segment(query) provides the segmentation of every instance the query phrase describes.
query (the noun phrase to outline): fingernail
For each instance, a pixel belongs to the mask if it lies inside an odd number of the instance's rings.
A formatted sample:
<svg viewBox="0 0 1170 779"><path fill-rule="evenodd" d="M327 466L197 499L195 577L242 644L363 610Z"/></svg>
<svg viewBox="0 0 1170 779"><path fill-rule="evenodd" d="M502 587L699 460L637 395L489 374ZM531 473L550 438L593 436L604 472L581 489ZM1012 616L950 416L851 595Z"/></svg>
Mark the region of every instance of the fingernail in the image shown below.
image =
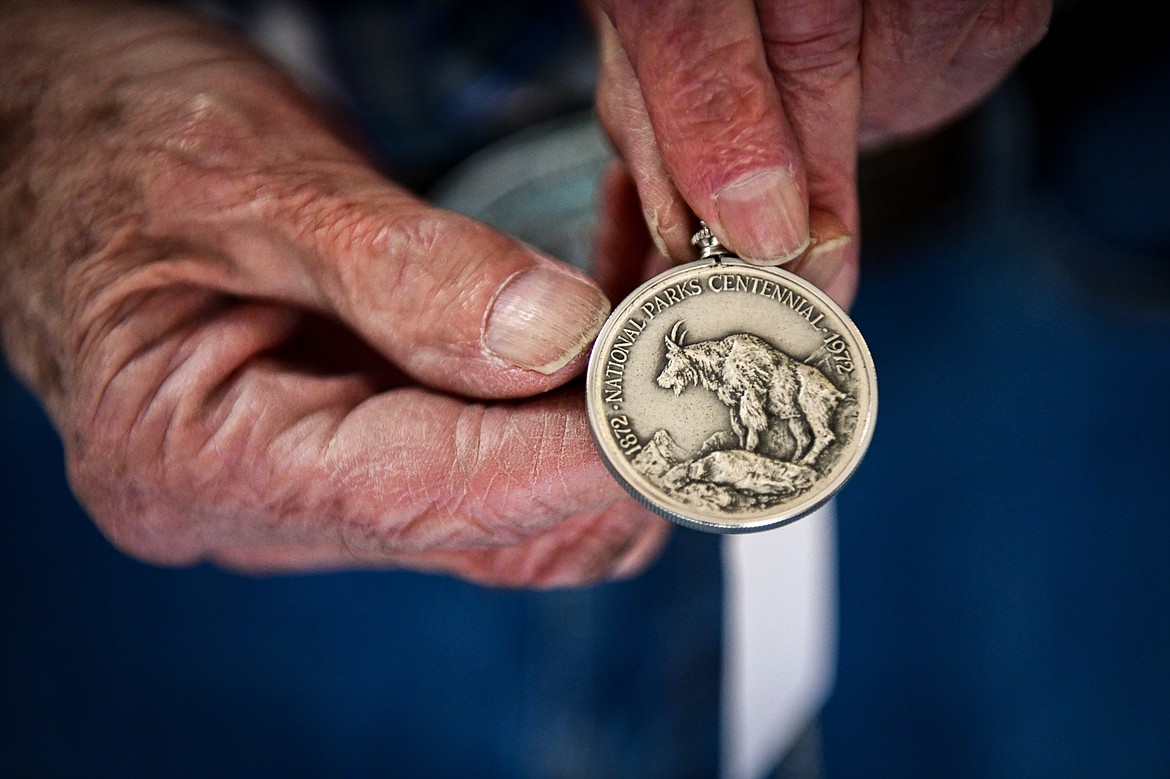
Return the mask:
<svg viewBox="0 0 1170 779"><path fill-rule="evenodd" d="M488 352L519 367L549 375L562 368L579 355L594 339L610 310L609 302L598 288L566 272L542 267L519 273L509 278L497 293L486 319L483 343Z"/></svg>
<svg viewBox="0 0 1170 779"><path fill-rule="evenodd" d="M750 174L723 188L714 198L722 232L720 236L742 259L759 263L783 263L801 254L807 248L809 241L809 228L807 207L793 176L785 169L774 168L766 171Z"/></svg>
<svg viewBox="0 0 1170 779"><path fill-rule="evenodd" d="M677 214L671 214L669 207L660 211L648 211L646 217L652 240L661 255L666 258L675 262L687 262L698 257L690 241L694 231L690 224L680 221ZM662 212L667 215L663 218Z"/></svg>
<svg viewBox="0 0 1170 779"><path fill-rule="evenodd" d="M823 290L836 278L844 264L848 253L851 249L854 239L841 222L830 215L817 212L815 222L810 228L810 245L806 253L786 267L804 278Z"/></svg>
<svg viewBox="0 0 1170 779"><path fill-rule="evenodd" d="M652 241L658 251L663 257L670 257L670 250L668 246L660 224L660 220L656 211L647 211L645 216Z"/></svg>
<svg viewBox="0 0 1170 779"><path fill-rule="evenodd" d="M820 288L825 289L836 278L845 262L847 252L853 242L852 236L846 233L815 244L808 252L804 261L805 272L800 274Z"/></svg>

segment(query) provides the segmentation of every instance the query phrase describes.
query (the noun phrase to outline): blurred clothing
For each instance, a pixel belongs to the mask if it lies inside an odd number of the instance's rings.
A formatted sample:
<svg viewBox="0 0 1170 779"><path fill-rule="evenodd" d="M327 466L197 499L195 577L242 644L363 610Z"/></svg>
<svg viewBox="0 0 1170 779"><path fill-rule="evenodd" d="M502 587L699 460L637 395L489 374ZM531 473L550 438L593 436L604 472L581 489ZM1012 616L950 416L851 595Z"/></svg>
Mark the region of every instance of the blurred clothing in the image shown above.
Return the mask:
<svg viewBox="0 0 1170 779"><path fill-rule="evenodd" d="M863 194L863 280L854 315L873 352L881 384L880 422L866 461L839 498L840 631L838 681L821 723L829 777L1029 777L1166 777L1170 775L1170 450L1170 103L1170 48L1161 29L1133 30L1138 10L1078 5L1055 19L1049 37L1012 82L972 119L922 145L867 162Z"/></svg>

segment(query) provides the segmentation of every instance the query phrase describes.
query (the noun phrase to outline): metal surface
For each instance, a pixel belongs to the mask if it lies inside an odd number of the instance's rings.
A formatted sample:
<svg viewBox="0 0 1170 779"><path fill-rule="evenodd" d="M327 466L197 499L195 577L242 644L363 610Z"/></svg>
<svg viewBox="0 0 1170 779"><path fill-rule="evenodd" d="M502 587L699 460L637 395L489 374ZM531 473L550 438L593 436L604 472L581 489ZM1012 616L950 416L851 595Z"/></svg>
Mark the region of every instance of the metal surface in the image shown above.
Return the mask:
<svg viewBox="0 0 1170 779"><path fill-rule="evenodd" d="M587 392L590 423L600 454L620 483L648 507L683 526L723 533L762 531L806 516L836 493L859 465L872 435L877 405L876 376L869 351L853 323L834 302L808 282L782 269L753 266L727 255L702 231L695 239L707 258L672 269L643 284L616 308L596 340L588 367Z"/></svg>

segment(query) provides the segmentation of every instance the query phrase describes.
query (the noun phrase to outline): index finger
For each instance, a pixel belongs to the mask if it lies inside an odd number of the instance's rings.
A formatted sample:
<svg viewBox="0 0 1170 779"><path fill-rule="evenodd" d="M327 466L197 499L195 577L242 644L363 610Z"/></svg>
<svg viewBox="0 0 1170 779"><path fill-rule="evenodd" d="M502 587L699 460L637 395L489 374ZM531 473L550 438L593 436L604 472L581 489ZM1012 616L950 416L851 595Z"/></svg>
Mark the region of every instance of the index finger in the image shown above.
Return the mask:
<svg viewBox="0 0 1170 779"><path fill-rule="evenodd" d="M801 254L809 246L808 199L799 144L789 125L766 58L754 4L748 0L698 1L650 4L631 0L608 0L602 4L618 32L640 84L659 150L680 194L718 237L741 257L758 262L784 262Z"/></svg>

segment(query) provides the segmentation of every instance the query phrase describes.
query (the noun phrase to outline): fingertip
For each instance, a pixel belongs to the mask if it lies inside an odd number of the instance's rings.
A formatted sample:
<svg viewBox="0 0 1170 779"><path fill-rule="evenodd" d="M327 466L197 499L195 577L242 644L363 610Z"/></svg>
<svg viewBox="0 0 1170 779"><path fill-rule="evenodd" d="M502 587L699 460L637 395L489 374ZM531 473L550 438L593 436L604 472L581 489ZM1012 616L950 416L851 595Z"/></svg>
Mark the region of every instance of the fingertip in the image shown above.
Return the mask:
<svg viewBox="0 0 1170 779"><path fill-rule="evenodd" d="M855 254L850 257L847 256L840 266L836 275L822 289L846 311L851 308L857 293L860 275L860 267Z"/></svg>
<svg viewBox="0 0 1170 779"><path fill-rule="evenodd" d="M672 533L673 527L671 523L661 517L652 514L641 506L636 506L636 510L644 512L645 516L643 530L617 560L611 573L611 579L615 581L627 580L638 576L651 566L661 555Z"/></svg>
<svg viewBox="0 0 1170 779"><path fill-rule="evenodd" d="M828 212L814 211L810 216L810 246L804 255L785 265L786 269L798 274L828 294L844 307L851 304L856 290L857 244L855 237L840 220Z"/></svg>

